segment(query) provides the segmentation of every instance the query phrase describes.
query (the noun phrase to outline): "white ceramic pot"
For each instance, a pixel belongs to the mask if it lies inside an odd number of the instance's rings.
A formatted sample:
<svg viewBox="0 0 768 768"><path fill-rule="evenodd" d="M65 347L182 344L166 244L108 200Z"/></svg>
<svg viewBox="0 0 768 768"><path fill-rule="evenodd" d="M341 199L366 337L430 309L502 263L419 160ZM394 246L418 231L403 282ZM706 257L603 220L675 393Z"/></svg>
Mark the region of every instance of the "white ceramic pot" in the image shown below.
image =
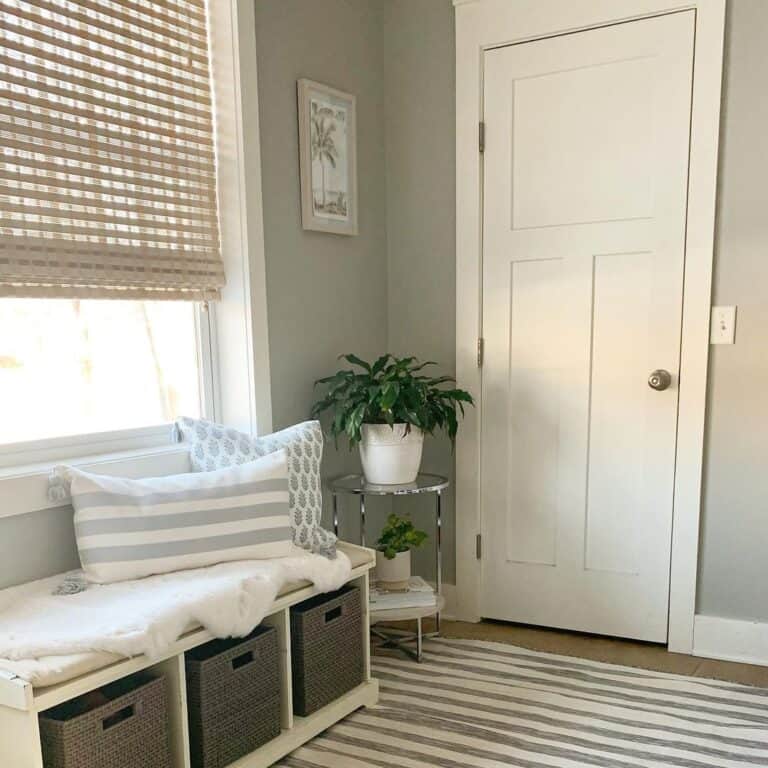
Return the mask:
<svg viewBox="0 0 768 768"><path fill-rule="evenodd" d="M411 551L397 553L393 559L387 559L382 552L377 551L376 556L376 577L377 583L381 588L389 590L403 590L407 589L411 573Z"/></svg>
<svg viewBox="0 0 768 768"><path fill-rule="evenodd" d="M420 428L412 427L406 435L407 424L396 424L391 427L386 424L362 424L362 438L359 448L365 478L369 483L388 485L414 483L420 467L423 447L423 433Z"/></svg>

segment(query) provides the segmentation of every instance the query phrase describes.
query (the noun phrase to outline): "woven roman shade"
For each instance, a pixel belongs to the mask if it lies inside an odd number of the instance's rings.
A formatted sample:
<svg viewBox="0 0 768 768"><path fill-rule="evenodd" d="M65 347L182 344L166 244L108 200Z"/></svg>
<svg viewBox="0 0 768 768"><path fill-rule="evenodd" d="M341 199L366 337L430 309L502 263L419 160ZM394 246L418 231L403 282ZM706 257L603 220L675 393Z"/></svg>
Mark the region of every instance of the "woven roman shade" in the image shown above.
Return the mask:
<svg viewBox="0 0 768 768"><path fill-rule="evenodd" d="M214 134L205 0L0 0L0 296L46 297L178 299L201 300L217 297L224 281L218 226Z"/></svg>

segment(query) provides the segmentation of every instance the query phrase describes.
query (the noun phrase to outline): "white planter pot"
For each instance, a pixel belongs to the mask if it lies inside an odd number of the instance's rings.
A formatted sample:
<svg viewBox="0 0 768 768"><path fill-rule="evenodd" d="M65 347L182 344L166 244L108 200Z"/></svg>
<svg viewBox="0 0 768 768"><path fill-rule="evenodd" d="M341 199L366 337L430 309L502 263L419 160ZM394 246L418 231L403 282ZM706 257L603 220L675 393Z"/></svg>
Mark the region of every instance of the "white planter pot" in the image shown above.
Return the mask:
<svg viewBox="0 0 768 768"><path fill-rule="evenodd" d="M396 424L391 427L386 424L362 424L362 440L359 446L364 475L369 483L387 485L414 483L420 467L423 447L423 433L420 428L412 427L406 435L406 424Z"/></svg>
<svg viewBox="0 0 768 768"><path fill-rule="evenodd" d="M377 551L376 556L376 576L377 582L382 588L390 590L403 590L407 589L411 573L411 551L397 553L393 559L387 559L382 552Z"/></svg>

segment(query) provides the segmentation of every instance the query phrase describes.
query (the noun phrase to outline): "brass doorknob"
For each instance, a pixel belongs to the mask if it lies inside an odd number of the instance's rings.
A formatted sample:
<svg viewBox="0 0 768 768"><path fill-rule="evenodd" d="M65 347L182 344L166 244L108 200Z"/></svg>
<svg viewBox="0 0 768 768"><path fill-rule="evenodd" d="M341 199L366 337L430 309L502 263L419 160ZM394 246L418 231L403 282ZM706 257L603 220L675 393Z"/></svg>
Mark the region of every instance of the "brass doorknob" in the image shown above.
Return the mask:
<svg viewBox="0 0 768 768"><path fill-rule="evenodd" d="M657 369L651 373L648 379L648 385L653 389L659 391L666 390L670 385L672 381L672 376L667 370L661 369Z"/></svg>

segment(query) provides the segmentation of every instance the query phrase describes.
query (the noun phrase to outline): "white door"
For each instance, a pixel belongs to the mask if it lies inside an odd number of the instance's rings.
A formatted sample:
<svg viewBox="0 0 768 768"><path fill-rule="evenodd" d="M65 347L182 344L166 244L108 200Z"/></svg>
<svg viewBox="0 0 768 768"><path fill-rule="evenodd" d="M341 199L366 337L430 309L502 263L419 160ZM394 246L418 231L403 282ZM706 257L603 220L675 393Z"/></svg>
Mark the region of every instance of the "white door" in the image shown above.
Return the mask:
<svg viewBox="0 0 768 768"><path fill-rule="evenodd" d="M662 642L667 638L668 601L684 257L694 19L692 10L499 48L485 53L484 106L486 141L484 162L483 331L484 340L481 491L483 542L481 613L484 617ZM659 390L649 387L649 376L656 368L670 372L672 384Z"/></svg>

